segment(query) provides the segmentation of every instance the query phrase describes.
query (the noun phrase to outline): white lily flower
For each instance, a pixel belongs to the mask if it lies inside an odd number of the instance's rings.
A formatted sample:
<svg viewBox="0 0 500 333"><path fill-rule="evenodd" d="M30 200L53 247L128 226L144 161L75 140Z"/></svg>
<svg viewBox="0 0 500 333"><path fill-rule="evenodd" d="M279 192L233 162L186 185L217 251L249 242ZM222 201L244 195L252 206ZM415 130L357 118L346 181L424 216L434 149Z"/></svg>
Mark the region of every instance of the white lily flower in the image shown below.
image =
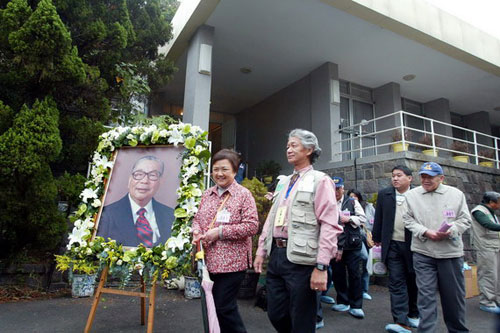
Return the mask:
<svg viewBox="0 0 500 333"><path fill-rule="evenodd" d="M75 227L76 228L73 228L72 232L69 236L69 244L68 242L69 249L73 243L80 243L81 246L82 244L82 238L89 234L89 232L88 230L83 228L79 228Z"/></svg>
<svg viewBox="0 0 500 333"><path fill-rule="evenodd" d="M198 210L197 204L194 198L190 198L180 207L184 208L187 212L189 214L195 214Z"/></svg>
<svg viewBox="0 0 500 333"><path fill-rule="evenodd" d="M102 203L101 202L99 199L95 199L92 203L91 205L96 208L100 207Z"/></svg>
<svg viewBox="0 0 500 333"><path fill-rule="evenodd" d="M181 132L177 129L173 129L171 132L171 134L168 140L168 142L174 144L174 146L176 146L180 143L184 143L184 139Z"/></svg>
<svg viewBox="0 0 500 333"><path fill-rule="evenodd" d="M188 239L183 237L182 234L180 234L176 237L170 237L167 241L167 242L166 246L174 251L177 247L180 250L182 250L184 246L184 244L188 243L190 241Z"/></svg>
<svg viewBox="0 0 500 333"><path fill-rule="evenodd" d="M80 198L81 197L83 202L87 203L88 201L88 199L97 199L97 194L91 189L87 188L80 194Z"/></svg>

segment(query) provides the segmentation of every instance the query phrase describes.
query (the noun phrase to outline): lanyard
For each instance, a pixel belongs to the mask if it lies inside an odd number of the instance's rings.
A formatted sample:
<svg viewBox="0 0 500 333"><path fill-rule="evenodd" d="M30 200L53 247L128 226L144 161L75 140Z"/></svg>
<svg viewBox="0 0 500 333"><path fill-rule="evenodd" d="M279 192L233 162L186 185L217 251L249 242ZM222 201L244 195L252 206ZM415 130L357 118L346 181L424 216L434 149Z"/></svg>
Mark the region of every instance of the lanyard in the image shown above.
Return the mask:
<svg viewBox="0 0 500 333"><path fill-rule="evenodd" d="M289 184L285 198L286 199L287 199L292 189L299 178L299 174L297 172L291 179L290 183Z"/></svg>
<svg viewBox="0 0 500 333"><path fill-rule="evenodd" d="M230 193L228 191L228 193L217 210L217 211L211 223L208 228L209 230L213 228L215 222L218 214L222 209L224 205L229 198L230 197Z"/></svg>

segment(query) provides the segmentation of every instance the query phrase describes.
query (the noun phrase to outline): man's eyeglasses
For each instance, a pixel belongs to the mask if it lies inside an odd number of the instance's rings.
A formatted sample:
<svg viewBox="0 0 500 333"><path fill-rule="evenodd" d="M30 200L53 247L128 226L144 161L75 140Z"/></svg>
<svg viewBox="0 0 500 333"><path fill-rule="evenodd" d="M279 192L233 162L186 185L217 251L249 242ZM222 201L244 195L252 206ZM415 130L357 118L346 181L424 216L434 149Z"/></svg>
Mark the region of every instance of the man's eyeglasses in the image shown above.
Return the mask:
<svg viewBox="0 0 500 333"><path fill-rule="evenodd" d="M220 172L225 174L231 171L231 169L227 168L213 168L213 173L218 173Z"/></svg>
<svg viewBox="0 0 500 333"><path fill-rule="evenodd" d="M156 171L152 171L147 173L142 171L136 171L132 173L132 176L134 180L142 180L147 175L148 180L153 181L157 181L160 177L161 176L160 172Z"/></svg>

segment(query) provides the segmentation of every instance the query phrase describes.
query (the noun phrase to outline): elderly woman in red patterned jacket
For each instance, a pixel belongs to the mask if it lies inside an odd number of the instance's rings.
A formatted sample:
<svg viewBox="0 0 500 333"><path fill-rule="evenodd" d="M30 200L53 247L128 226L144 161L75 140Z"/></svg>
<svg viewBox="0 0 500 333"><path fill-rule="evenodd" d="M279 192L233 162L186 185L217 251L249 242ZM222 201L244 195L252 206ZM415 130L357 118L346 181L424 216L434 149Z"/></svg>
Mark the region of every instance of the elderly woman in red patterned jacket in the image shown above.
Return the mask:
<svg viewBox="0 0 500 333"><path fill-rule="evenodd" d="M250 191L238 184L234 179L238 169L239 157L237 153L228 149L223 149L214 155L213 159L212 176L216 186L210 188L203 194L199 208L192 225L194 243L201 240L203 243L207 267L211 278L214 282L213 293L217 315L222 333L227 332L247 332L237 308L236 298L239 287L244 278L246 269L252 265L252 244L251 237L258 232L258 216L255 202Z"/></svg>

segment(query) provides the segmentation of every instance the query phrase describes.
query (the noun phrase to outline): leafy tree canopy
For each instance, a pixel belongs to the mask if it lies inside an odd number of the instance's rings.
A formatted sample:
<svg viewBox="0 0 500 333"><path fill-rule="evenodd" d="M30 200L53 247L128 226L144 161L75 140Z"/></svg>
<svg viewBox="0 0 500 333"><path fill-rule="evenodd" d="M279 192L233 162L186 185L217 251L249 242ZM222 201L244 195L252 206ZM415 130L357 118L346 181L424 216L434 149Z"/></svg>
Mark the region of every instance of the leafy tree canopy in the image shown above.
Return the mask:
<svg viewBox="0 0 500 333"><path fill-rule="evenodd" d="M27 224L23 236L33 249L56 244L40 238L42 230L47 235L61 235L64 224L60 224L56 207L57 198L66 193L74 193L82 180L78 173L85 174L89 158L96 147L98 135L104 131L104 124L129 122L135 119L130 115L140 112L137 102L146 101L147 96L167 82L173 72L173 66L165 57L158 54L158 48L171 38L170 20L175 10L175 0L152 0L144 1L122 0L0 0L0 147L1 159L0 182L8 185L0 189L0 198L6 209L12 217L0 216L6 220L0 223L0 242L13 251L22 243L16 228L16 219ZM57 186L52 175L63 175ZM31 203L36 199L40 205Z"/></svg>

